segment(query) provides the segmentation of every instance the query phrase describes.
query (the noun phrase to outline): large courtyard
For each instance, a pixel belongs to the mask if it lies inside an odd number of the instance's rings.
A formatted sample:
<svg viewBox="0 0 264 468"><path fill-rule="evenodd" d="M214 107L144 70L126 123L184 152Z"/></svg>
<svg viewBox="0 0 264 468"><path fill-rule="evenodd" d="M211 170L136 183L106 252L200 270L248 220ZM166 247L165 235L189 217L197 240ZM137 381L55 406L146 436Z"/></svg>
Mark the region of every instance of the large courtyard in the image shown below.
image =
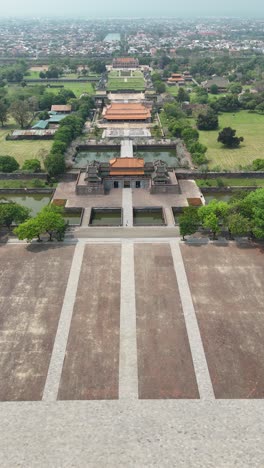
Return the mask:
<svg viewBox="0 0 264 468"><path fill-rule="evenodd" d="M71 466L85 466L88 458L90 466L174 466L176 456L179 466L211 466L242 466L262 466L261 427L263 419L264 377L263 353L264 311L264 251L261 246L231 242L225 246L212 242L205 245L193 245L165 237L159 239L149 238L81 239L58 244L29 245L15 242L1 245L0 286L0 374L0 425L3 436L0 443L0 466L43 466L37 461L42 453L45 465L60 466L66 462ZM197 464L197 449L203 461Z"/></svg>
<svg viewBox="0 0 264 468"><path fill-rule="evenodd" d="M228 247L212 244L197 246L183 244L178 241L113 241L105 242L81 241L76 245L52 246L1 245L1 275L0 298L1 304L0 401L29 401L45 399L45 384L47 394L48 371L52 366L51 356L57 353L56 343L63 329L65 352L61 373L57 373L57 397L61 400L121 399L119 377L127 363L118 358L127 338L135 355L129 371L137 374L138 384L137 399L199 399L204 390L197 378L197 358L194 339L186 311L183 295L188 293L192 301L198 326L196 332L204 351L209 374L202 377L209 380L213 390L212 398L246 399L251 398L264 398L263 334L264 330L264 250L258 247L241 246L231 243ZM129 339L124 334L128 312L122 302L126 300L126 290L132 287L134 306L129 313L135 321ZM177 262L182 262L187 274L186 285L182 284ZM72 308L66 321L64 308L68 306L68 300Z"/></svg>

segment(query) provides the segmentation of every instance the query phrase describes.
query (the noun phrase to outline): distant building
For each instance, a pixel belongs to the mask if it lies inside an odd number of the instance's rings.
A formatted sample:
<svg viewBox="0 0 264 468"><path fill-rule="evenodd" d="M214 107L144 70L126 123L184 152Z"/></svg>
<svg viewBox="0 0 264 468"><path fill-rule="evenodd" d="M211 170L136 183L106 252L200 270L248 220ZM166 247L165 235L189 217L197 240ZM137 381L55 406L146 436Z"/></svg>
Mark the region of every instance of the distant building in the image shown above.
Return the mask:
<svg viewBox="0 0 264 468"><path fill-rule="evenodd" d="M174 84L180 85L184 85L185 83L184 77L181 74L173 73L169 79L168 78L167 84L170 85L176 85Z"/></svg>
<svg viewBox="0 0 264 468"><path fill-rule="evenodd" d="M51 110L51 112L54 112L63 114L67 114L71 113L72 109L72 106L70 105L52 105Z"/></svg>
<svg viewBox="0 0 264 468"><path fill-rule="evenodd" d="M117 58L113 59L113 69L124 69L122 68L130 69L134 69L139 67L139 60L132 57L125 57L123 58Z"/></svg>
<svg viewBox="0 0 264 468"><path fill-rule="evenodd" d="M215 76L213 76L212 79L206 81L201 83L202 87L206 89L209 93L210 91L212 86L215 85L218 87L218 91L221 93L222 92L226 92L230 83L229 84L229 80L223 77Z"/></svg>
<svg viewBox="0 0 264 468"><path fill-rule="evenodd" d="M140 121L145 122L150 121L151 117L151 110L143 104L139 103L112 103L104 109L103 114L103 118L108 121L118 122L127 121Z"/></svg>

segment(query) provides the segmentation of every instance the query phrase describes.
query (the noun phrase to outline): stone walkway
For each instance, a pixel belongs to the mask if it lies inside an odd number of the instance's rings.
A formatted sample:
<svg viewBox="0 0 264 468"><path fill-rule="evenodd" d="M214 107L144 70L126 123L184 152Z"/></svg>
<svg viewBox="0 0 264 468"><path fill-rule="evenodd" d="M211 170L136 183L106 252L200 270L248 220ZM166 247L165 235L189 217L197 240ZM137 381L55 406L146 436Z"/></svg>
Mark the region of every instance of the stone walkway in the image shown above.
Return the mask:
<svg viewBox="0 0 264 468"><path fill-rule="evenodd" d="M135 296L134 256L134 247L132 242L122 244L121 273L121 296L120 319L120 349L119 372L119 399L138 399L138 382L137 359L136 315Z"/></svg>
<svg viewBox="0 0 264 468"><path fill-rule="evenodd" d="M123 218L123 226L128 227L133 227L133 213L132 194L132 189L130 188L124 188L122 192L122 198Z"/></svg>
<svg viewBox="0 0 264 468"><path fill-rule="evenodd" d="M43 401L56 401L59 387L63 364L72 317L73 310L75 302L84 251L85 243L78 243L76 246L69 276L59 323L49 367L49 369L43 394Z"/></svg>
<svg viewBox="0 0 264 468"><path fill-rule="evenodd" d="M124 140L122 141L121 142L121 152L120 157L122 158L126 157L133 158L133 144L132 140Z"/></svg>
<svg viewBox="0 0 264 468"><path fill-rule="evenodd" d="M104 242L111 244L122 243L121 265L120 339L119 372L119 400L56 401L58 389L65 353L83 258L85 244L102 243L103 237L77 240L51 359L42 402L10 402L0 403L0 464L1 468L55 466L90 467L170 467L185 468L234 467L248 468L264 466L263 430L264 400L215 400L199 330L181 252L179 239L171 240L165 237L123 238L105 238ZM138 400L136 317L134 266L134 243L165 243L170 245L195 372L201 399L190 400L180 399Z"/></svg>
<svg viewBox="0 0 264 468"><path fill-rule="evenodd" d="M200 399L210 400L214 399L214 393L210 377L206 359L202 342L195 312L187 278L178 239L170 242L173 261L181 299L185 322L190 345L195 372L200 396Z"/></svg>

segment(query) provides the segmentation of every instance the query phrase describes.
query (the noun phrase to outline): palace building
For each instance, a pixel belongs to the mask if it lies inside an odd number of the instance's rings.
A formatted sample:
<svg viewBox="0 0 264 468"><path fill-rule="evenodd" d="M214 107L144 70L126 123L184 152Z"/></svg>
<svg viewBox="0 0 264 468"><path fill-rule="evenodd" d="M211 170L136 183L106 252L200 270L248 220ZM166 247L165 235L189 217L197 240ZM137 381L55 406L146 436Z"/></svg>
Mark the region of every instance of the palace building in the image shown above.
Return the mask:
<svg viewBox="0 0 264 468"><path fill-rule="evenodd" d="M139 63L138 59L131 57L124 57L122 58L114 58L112 63L113 69L134 69L139 68Z"/></svg>
<svg viewBox="0 0 264 468"><path fill-rule="evenodd" d="M103 117L106 121L113 122L134 121L145 122L149 122L151 118L151 109L143 104L141 103L116 103L109 104L103 111Z"/></svg>

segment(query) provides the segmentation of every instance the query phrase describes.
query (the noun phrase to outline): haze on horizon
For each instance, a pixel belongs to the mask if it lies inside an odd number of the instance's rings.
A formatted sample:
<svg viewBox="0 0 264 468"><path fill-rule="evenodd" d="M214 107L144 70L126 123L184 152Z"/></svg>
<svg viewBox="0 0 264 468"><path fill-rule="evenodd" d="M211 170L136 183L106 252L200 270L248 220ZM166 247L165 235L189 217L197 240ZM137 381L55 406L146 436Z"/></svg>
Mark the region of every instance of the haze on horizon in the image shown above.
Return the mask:
<svg viewBox="0 0 264 468"><path fill-rule="evenodd" d="M45 2L36 2L36 0L10 0L1 4L1 17L12 16L35 16L43 16L47 17L58 16L91 18L136 17L199 17L219 16L242 17L252 17L264 18L264 4L263 0L251 0L251 2L244 2L241 0L223 0L220 2L214 3L208 0L190 0L186 3L179 0L164 0L161 2L154 2L154 0L133 0L131 3L124 0L101 0L101 2L97 2L90 0L77 0L67 3L63 0L45 0Z"/></svg>

